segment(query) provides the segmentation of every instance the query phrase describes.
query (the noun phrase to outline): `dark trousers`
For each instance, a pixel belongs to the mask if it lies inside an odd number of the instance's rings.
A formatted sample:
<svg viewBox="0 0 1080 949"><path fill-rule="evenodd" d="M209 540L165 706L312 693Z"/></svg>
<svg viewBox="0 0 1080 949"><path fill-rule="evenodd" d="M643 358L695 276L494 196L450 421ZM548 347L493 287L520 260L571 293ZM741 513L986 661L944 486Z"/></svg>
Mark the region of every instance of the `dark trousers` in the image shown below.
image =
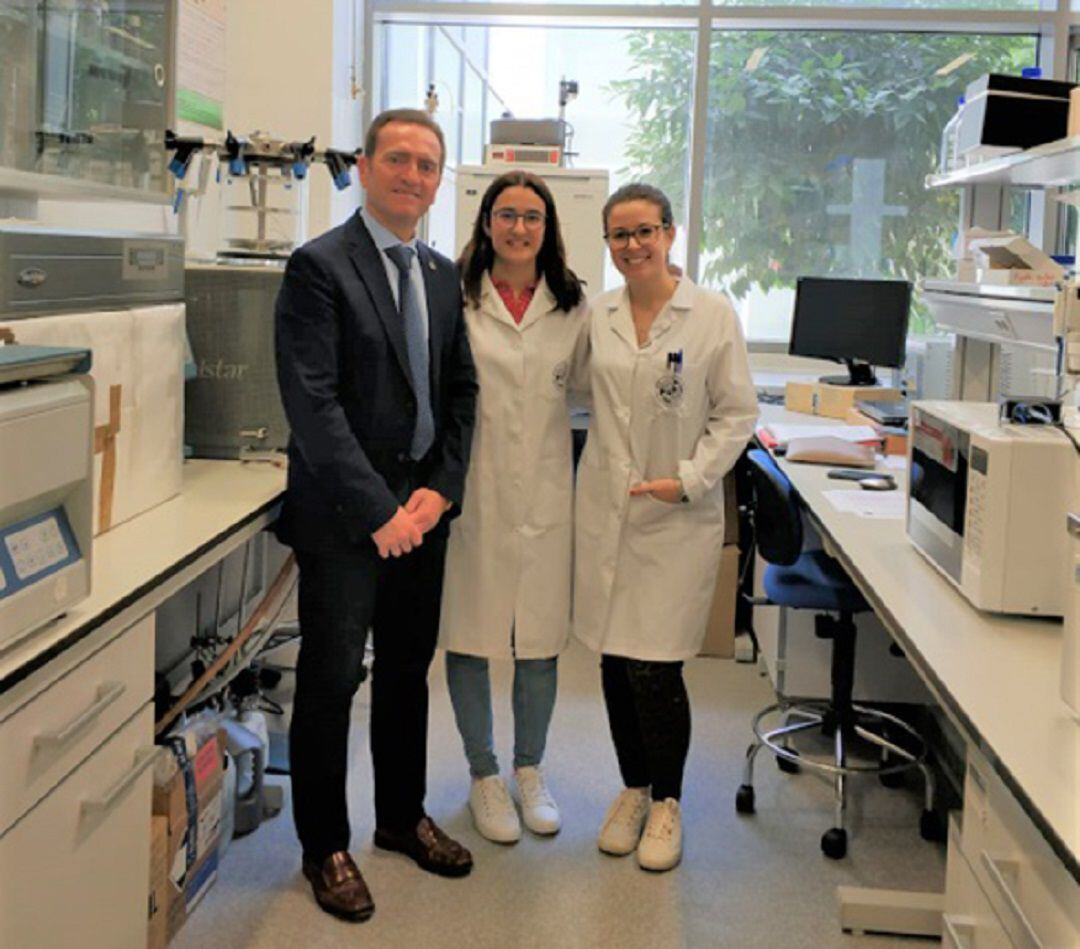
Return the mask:
<svg viewBox="0 0 1080 949"><path fill-rule="evenodd" d="M413 828L424 814L428 708L427 676L436 643L446 543L445 538L428 534L420 547L399 559L380 560L374 550L329 558L298 550L300 646L290 741L294 820L305 856L320 860L333 852L349 849L350 827L346 801L349 727L352 701L359 684L368 628L373 629L373 656L370 737L374 779L376 827L398 832Z"/></svg>
<svg viewBox="0 0 1080 949"><path fill-rule="evenodd" d="M601 661L603 690L610 728L624 784L628 787L651 787L651 796L654 801L680 797L684 770L690 742L691 723L688 697L682 675L683 662L657 662L637 660L604 654Z"/></svg>

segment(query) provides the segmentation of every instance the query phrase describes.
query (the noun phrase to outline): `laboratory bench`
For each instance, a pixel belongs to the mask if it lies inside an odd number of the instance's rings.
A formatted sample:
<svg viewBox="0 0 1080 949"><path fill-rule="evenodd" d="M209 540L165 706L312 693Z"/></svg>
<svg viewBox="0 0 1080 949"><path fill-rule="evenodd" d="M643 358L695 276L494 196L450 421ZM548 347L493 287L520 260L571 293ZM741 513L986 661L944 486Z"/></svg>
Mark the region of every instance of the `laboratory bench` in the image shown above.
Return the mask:
<svg viewBox="0 0 1080 949"><path fill-rule="evenodd" d="M0 863L0 946L81 944L111 948L145 946L151 771L157 752L154 742L154 612L162 602L274 521L285 485L285 469L267 464L194 460L184 463L182 494L98 536L94 541L91 595L56 621L0 650Z"/></svg>
<svg viewBox="0 0 1080 949"><path fill-rule="evenodd" d="M1062 624L1056 620L999 615L978 611L919 553L906 536L904 519L868 518L836 509L823 492L837 490L861 490L856 483L827 479L830 466L792 463L780 458L780 464L822 538L827 551L840 561L964 740L967 755L963 813L951 826L943 937L957 946L995 944L995 919L1009 939L1001 945L1036 946L1075 946L1080 940L1080 806L1077 795L1080 778L1080 727L1061 698ZM813 424L815 417L763 405L760 423ZM889 469L902 493L906 490L906 470ZM982 900L995 908L991 917L981 914Z"/></svg>

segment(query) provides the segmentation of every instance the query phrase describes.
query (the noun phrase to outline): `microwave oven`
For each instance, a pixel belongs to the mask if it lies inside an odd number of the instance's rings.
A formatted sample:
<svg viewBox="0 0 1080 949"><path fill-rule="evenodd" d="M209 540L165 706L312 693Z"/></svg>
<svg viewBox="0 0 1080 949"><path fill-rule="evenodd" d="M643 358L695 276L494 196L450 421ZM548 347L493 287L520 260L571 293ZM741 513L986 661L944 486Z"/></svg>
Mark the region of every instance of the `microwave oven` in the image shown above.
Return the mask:
<svg viewBox="0 0 1080 949"><path fill-rule="evenodd" d="M1069 509L1075 451L1064 433L1049 426L1001 423L996 403L944 402L913 402L909 427L907 534L914 546L976 607L985 611L1027 615L1062 616L1066 593L1062 565L1066 556L1066 535L1061 526Z"/></svg>

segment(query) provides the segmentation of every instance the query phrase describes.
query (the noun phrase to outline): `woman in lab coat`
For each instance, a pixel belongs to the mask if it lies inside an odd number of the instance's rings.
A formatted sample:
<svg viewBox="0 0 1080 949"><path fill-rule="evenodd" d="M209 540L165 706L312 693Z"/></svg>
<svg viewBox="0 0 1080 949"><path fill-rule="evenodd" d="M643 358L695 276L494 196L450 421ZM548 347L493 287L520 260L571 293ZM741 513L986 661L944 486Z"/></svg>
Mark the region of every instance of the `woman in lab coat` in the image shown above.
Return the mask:
<svg viewBox="0 0 1080 949"><path fill-rule="evenodd" d="M449 691L472 777L469 804L478 831L492 841L511 843L521 838L520 820L494 753L488 660L513 658L514 772L525 823L535 834L554 834L560 829L560 814L539 770L556 694L557 656L568 641L570 624L573 479L568 393L587 345L586 308L580 282L567 267L555 204L547 186L537 176L516 170L496 178L483 197L471 239L461 258L466 323L479 381L476 424L461 516L452 523L446 565L439 645L445 648Z"/></svg>
<svg viewBox="0 0 1080 949"><path fill-rule="evenodd" d="M597 844L603 852L622 855L636 850L641 867L668 870L681 859L682 837L679 798L690 737L690 713L681 664L701 649L725 532L722 477L734 464L751 435L758 409L739 320L726 298L673 275L667 262L675 231L670 203L661 190L633 183L617 190L605 205L602 222L612 261L625 279L626 286L603 294L591 301L590 370L593 417L578 473L575 519L574 635L601 655L602 686L624 788L606 813Z"/></svg>

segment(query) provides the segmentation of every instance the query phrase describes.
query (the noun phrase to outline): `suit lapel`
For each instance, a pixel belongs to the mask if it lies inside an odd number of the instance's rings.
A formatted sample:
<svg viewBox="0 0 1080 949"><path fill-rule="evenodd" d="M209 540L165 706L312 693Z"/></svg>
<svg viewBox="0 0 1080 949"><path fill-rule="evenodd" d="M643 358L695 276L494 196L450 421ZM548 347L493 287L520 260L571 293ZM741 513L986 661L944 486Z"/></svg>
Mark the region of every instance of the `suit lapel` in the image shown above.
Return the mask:
<svg viewBox="0 0 1080 949"><path fill-rule="evenodd" d="M403 321L395 305L382 257L358 213L350 219L347 230L347 243L350 259L360 278L365 285L375 305L376 314L382 323L398 361L411 388L413 384L408 358Z"/></svg>
<svg viewBox="0 0 1080 949"><path fill-rule="evenodd" d="M429 356L432 406L435 410L441 372L441 353L446 328L444 313L445 307L440 297L437 281L438 273L437 266L427 246L418 240L417 245L419 261L424 282L428 314Z"/></svg>

